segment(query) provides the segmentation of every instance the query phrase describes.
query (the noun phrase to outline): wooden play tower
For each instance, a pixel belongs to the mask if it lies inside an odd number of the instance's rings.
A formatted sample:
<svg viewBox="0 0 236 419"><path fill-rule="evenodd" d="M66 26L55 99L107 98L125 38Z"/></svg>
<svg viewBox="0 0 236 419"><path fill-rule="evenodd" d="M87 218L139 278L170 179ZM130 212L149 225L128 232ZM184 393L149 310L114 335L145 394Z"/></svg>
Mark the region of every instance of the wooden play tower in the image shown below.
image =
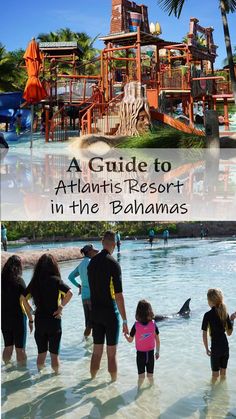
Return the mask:
<svg viewBox="0 0 236 419"><path fill-rule="evenodd" d="M186 132L199 132L194 129L195 119L194 107L196 103L201 103L202 109L216 109L217 100L224 100L224 119L226 127L228 126L228 102L233 97L229 80L213 71L217 47L214 43L213 36L213 27L201 27L197 18L191 18L189 31L185 42L165 41L156 34L150 32L148 9L145 5L139 5L132 1L126 0L112 0L111 21L109 34L100 38L104 43L104 47L96 61L96 65L100 62L100 71L92 74L81 73L79 62L79 48L77 62L75 58L75 52L64 49L63 53L52 50L50 60L52 69L55 60L71 55L71 70L64 74L57 71L53 79L55 86L53 92L59 97L58 93L65 86L64 97L62 93L57 108L49 119L46 139L56 140L59 129L64 132L67 125L67 109L73 107L74 111L74 125L78 126L83 135L94 133L112 135L119 131L120 120L119 111L121 102L124 96L125 86L131 82L136 82L144 87L152 118L166 123ZM181 106L184 121L174 119L173 115L177 106ZM46 61L50 55L44 45L43 53ZM55 106L56 100L51 93L51 108ZM69 136L68 132L64 137L59 135L57 139L65 139Z"/></svg>

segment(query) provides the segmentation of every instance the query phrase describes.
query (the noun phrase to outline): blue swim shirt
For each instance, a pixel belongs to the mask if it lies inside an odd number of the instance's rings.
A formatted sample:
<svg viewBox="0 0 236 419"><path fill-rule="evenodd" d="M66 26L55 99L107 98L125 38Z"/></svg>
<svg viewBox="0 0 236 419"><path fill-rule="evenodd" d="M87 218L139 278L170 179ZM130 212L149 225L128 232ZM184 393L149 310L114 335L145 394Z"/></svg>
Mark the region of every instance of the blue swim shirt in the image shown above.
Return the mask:
<svg viewBox="0 0 236 419"><path fill-rule="evenodd" d="M78 288L81 282L82 289L81 294L82 300L89 299L90 299L90 290L89 286L87 269L91 259L89 257L85 257L81 263L76 267L74 271L73 271L69 274L68 278L72 283L74 285ZM78 282L75 278L77 277L80 276L80 282Z"/></svg>

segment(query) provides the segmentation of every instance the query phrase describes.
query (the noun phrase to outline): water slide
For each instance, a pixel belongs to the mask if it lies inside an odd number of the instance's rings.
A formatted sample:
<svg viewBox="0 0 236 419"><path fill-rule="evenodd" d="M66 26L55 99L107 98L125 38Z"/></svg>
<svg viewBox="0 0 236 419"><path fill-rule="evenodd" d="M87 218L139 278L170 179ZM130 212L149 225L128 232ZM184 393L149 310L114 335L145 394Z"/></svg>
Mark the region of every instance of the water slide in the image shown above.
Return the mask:
<svg viewBox="0 0 236 419"><path fill-rule="evenodd" d="M22 92L7 92L5 93L0 93L0 123L9 123L9 128L8 132L4 132L3 137L8 141L14 141L18 140L15 131L15 122L17 114L21 114L21 122L23 130L30 129L31 125L31 111L27 109L19 109L24 100L22 96Z"/></svg>
<svg viewBox="0 0 236 419"><path fill-rule="evenodd" d="M151 110L151 118L152 120L161 122L174 128L180 131L190 134L192 134L200 136L205 136L204 132L188 125L166 114L162 113L159 112L155 110Z"/></svg>

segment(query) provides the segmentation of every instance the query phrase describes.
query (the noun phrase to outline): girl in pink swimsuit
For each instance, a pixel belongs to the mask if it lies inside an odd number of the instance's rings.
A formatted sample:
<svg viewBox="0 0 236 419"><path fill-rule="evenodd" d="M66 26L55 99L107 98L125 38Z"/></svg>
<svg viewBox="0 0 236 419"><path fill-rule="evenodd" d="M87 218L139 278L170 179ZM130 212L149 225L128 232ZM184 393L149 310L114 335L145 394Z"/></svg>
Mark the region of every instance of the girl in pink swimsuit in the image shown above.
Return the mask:
<svg viewBox="0 0 236 419"><path fill-rule="evenodd" d="M137 306L136 313L136 321L133 326L131 330L130 335L126 334L125 335L126 340L131 343L135 336L135 341L137 353L137 357L136 357L138 373L139 377L138 382L138 386L140 387L144 381L145 377L145 372L147 372L147 377L150 383L153 384L154 358L154 351L156 347L155 357L157 361L160 355L160 346L159 331L153 319L154 318L154 314L150 303L145 300L140 300Z"/></svg>

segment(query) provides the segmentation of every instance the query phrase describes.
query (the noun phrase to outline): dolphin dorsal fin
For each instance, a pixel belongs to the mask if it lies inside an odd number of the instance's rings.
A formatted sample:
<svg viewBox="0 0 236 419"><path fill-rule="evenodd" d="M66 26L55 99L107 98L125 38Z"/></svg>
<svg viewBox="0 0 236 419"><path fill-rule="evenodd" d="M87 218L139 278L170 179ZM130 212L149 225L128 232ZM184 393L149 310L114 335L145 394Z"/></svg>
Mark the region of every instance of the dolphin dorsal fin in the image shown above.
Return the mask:
<svg viewBox="0 0 236 419"><path fill-rule="evenodd" d="M190 308L189 306L191 299L190 297L189 299L187 299L181 308L178 313L178 314L182 315L180 314L188 313L190 312Z"/></svg>

